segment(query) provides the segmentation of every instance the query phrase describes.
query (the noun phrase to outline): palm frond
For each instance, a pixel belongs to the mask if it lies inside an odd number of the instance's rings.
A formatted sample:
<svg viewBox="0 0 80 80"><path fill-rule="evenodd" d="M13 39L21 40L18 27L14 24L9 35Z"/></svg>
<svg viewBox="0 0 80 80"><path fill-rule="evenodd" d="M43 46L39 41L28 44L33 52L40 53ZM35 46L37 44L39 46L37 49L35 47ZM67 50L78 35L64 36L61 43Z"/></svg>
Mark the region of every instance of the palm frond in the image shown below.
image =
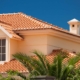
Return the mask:
<svg viewBox="0 0 80 80"><path fill-rule="evenodd" d="M29 71L29 72L33 70L33 69L30 63L31 63L31 57L28 56L22 53L17 53L12 56L15 58L25 66Z"/></svg>
<svg viewBox="0 0 80 80"><path fill-rule="evenodd" d="M46 69L45 60L46 60L45 55L44 56L41 52L35 51L32 53L36 54L36 55L42 63L46 70L48 69Z"/></svg>
<svg viewBox="0 0 80 80"><path fill-rule="evenodd" d="M62 54L59 54L57 57L57 77L60 78L62 69L62 63L64 58L60 55Z"/></svg>
<svg viewBox="0 0 80 80"><path fill-rule="evenodd" d="M62 80L66 80L68 76L68 74L72 71L74 67L72 65L68 65L70 66L65 67L62 74L61 79Z"/></svg>
<svg viewBox="0 0 80 80"><path fill-rule="evenodd" d="M14 54L14 58L15 58L19 61L29 70L30 74L29 79L32 75L33 78L33 76L42 75L55 76L57 80L65 80L69 79L69 80L73 78L71 76L75 75L70 73L75 72L73 71L75 68L74 64L75 65L80 59L79 56L76 56L69 59L65 66L64 67L63 61L66 57L67 59L67 52L63 51L60 51L58 55L54 58L53 57L53 62L52 63L48 63L50 62L45 58L47 57L40 52L36 51L32 52L36 55L37 59L33 57L28 56L22 53L18 53ZM75 74L77 75L76 72ZM24 77L23 75L22 77Z"/></svg>
<svg viewBox="0 0 80 80"><path fill-rule="evenodd" d="M80 57L76 55L76 56L69 59L68 64L69 65L75 65L75 63L77 63L80 59Z"/></svg>

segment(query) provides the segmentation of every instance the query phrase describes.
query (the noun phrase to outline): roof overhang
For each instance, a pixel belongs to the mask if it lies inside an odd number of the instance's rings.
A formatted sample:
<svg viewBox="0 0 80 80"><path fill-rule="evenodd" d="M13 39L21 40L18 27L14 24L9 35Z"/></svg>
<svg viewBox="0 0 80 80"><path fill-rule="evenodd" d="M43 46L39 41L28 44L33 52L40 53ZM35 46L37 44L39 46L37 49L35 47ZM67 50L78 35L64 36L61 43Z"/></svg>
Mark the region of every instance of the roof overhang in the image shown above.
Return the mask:
<svg viewBox="0 0 80 80"><path fill-rule="evenodd" d="M12 35L7 32L2 26L0 26L0 30L1 30L10 38L12 38Z"/></svg>
<svg viewBox="0 0 80 80"><path fill-rule="evenodd" d="M18 38L13 36L13 35L8 32L4 27L0 25L0 30L4 32L9 38L18 40L22 40L22 38L20 36L15 33L13 33L17 36L19 37ZM12 30L9 31L14 32Z"/></svg>
<svg viewBox="0 0 80 80"><path fill-rule="evenodd" d="M32 30L20 31L16 31L16 33L19 33L21 35L50 35L54 36L65 39L70 40L75 42L80 43L80 36L78 35L73 34L69 32L64 32L52 29L43 29L41 30Z"/></svg>

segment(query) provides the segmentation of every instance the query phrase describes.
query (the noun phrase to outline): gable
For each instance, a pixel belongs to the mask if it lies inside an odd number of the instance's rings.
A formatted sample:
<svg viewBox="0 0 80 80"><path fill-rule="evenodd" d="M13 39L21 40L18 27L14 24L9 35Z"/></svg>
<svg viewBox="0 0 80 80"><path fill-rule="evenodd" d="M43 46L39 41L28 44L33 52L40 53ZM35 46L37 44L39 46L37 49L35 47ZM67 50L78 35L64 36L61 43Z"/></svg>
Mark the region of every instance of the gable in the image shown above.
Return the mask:
<svg viewBox="0 0 80 80"><path fill-rule="evenodd" d="M6 35L10 38L20 40L23 38L18 35L13 31L11 26L1 23L0 24L0 30Z"/></svg>
<svg viewBox="0 0 80 80"><path fill-rule="evenodd" d="M4 28L0 26L0 30L2 35L5 35L11 38L12 38L12 35L7 32Z"/></svg>
<svg viewBox="0 0 80 80"><path fill-rule="evenodd" d="M7 36L0 28L0 37Z"/></svg>

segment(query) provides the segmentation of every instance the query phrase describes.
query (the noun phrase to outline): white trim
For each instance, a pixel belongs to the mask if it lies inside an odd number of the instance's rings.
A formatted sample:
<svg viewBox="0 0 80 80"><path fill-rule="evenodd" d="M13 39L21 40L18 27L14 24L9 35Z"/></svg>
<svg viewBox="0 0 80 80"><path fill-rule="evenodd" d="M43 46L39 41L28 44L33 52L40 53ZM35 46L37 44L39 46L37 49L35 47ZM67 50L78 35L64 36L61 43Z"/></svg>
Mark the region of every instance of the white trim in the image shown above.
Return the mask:
<svg viewBox="0 0 80 80"><path fill-rule="evenodd" d="M12 38L12 35L7 32L1 25L0 28L5 34L11 38Z"/></svg>
<svg viewBox="0 0 80 80"><path fill-rule="evenodd" d="M7 63L10 59L9 47L9 39L10 38L6 37L6 61Z"/></svg>
<svg viewBox="0 0 80 80"><path fill-rule="evenodd" d="M6 37L0 37L0 39L5 39L6 41L6 51L5 55L6 53L6 57L5 61L0 61L0 64L3 64L8 61L8 55L9 57L8 50L8 38Z"/></svg>
<svg viewBox="0 0 80 80"><path fill-rule="evenodd" d="M9 38L7 37L0 37L0 39L6 39L6 51L5 49L6 53L5 52L6 56L6 60L4 61L0 61L0 64L4 64L4 63L9 61L10 60L9 47Z"/></svg>
<svg viewBox="0 0 80 80"><path fill-rule="evenodd" d="M17 12L19 13L4 13L0 14L1 15L13 15L21 13L22 12Z"/></svg>
<svg viewBox="0 0 80 80"><path fill-rule="evenodd" d="M21 35L29 35L27 36L34 35L50 35L62 38L73 41L79 43L80 43L80 35L78 35L70 33L63 33L55 30L49 29L45 29L47 30L35 30L21 31L16 31L16 33L19 33ZM70 35L69 36L69 34L70 34ZM74 36L73 37L73 35L74 35Z"/></svg>
<svg viewBox="0 0 80 80"><path fill-rule="evenodd" d="M73 22L80 22L80 21L74 18L75 19L73 19L69 21L68 22L68 23Z"/></svg>

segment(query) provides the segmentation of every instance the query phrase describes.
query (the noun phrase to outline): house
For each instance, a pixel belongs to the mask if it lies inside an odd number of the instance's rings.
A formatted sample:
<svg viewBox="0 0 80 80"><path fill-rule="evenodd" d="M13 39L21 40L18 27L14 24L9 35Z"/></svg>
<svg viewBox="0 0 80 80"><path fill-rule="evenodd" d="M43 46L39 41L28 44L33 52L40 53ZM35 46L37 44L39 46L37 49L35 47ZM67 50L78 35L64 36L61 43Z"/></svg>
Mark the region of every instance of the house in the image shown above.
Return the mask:
<svg viewBox="0 0 80 80"><path fill-rule="evenodd" d="M3 73L7 70L10 69L17 70L21 72L28 72L18 61L13 59L12 55L16 53L17 52L22 52L27 54L28 55L33 55L32 52L33 50L37 50L41 51L46 55L50 54L53 50L62 48L71 52L79 52L80 50L80 21L76 20L78 19L73 19L69 21L68 22L70 30L68 31L63 29L59 27L48 23L37 19L27 15L23 13L9 13L7 14L0 14L0 72Z"/></svg>

